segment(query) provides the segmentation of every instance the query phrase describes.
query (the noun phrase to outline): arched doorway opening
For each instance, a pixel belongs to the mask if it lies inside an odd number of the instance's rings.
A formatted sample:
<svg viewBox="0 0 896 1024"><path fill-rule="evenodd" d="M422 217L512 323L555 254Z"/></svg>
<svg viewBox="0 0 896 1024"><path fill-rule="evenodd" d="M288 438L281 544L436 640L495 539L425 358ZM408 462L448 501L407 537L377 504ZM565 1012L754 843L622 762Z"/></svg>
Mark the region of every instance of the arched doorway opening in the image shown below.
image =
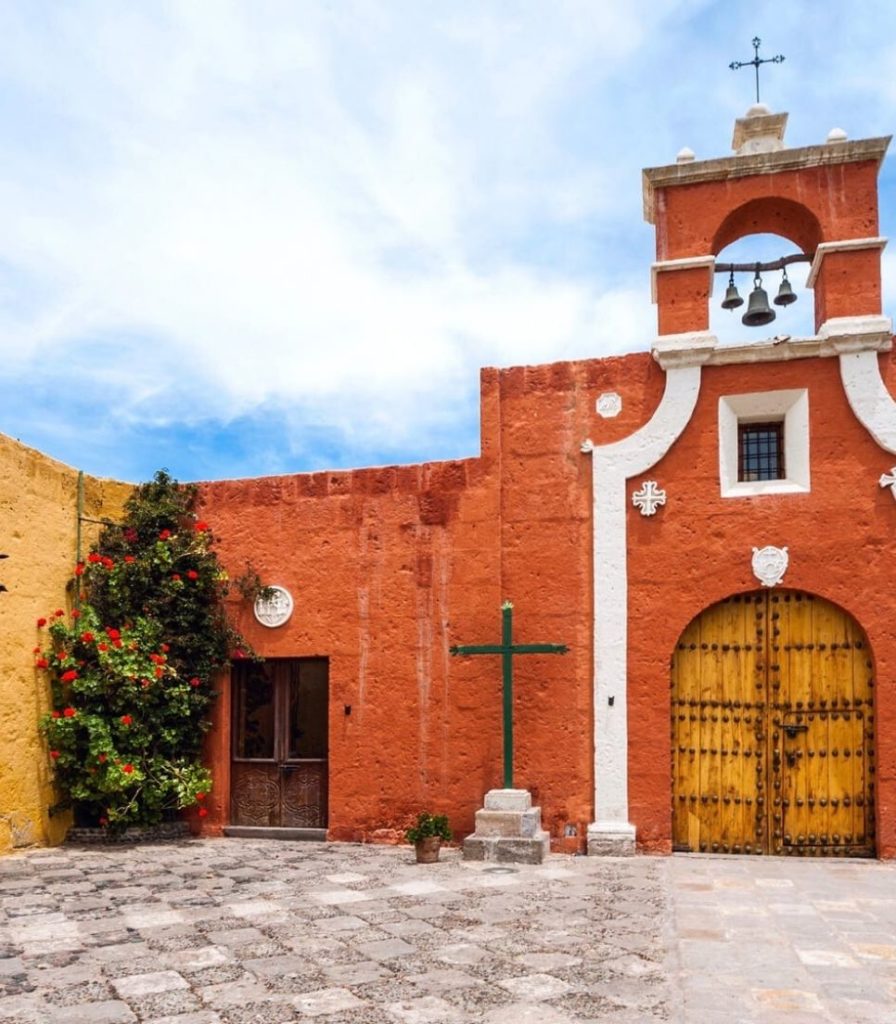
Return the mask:
<svg viewBox="0 0 896 1024"><path fill-rule="evenodd" d="M682 633L671 660L673 849L698 852L827 856L874 856L874 676L872 652L862 628L847 612L820 597L800 591L776 588L731 596L701 612Z"/></svg>

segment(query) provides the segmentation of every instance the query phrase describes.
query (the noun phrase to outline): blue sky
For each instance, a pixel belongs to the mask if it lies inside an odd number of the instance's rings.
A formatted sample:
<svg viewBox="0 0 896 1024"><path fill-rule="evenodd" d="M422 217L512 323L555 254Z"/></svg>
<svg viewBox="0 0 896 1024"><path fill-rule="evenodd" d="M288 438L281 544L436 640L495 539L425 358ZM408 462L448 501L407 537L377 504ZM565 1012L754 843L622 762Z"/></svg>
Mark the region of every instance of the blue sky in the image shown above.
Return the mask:
<svg viewBox="0 0 896 1024"><path fill-rule="evenodd" d="M467 456L478 452L478 369L484 365L515 365L646 350L656 331L648 281L654 237L641 212L641 167L671 163L686 144L702 159L729 154L733 122L753 101L752 71L729 71L730 60L751 58L753 35L763 37L763 55L786 54L784 64L763 69L763 101L789 113L788 145L819 144L836 125L853 138L890 134L896 127L896 37L891 0L733 3L665 0L456 0L448 4L413 0L173 0L137 4L0 0L0 430L89 473L137 481L163 466L184 481ZM896 180L891 156L881 174L882 234L894 235ZM811 293L779 317L774 332L810 334ZM712 322L728 341L756 336L719 310ZM884 253L886 312L893 315L896 254ZM775 241L767 259L791 250Z"/></svg>

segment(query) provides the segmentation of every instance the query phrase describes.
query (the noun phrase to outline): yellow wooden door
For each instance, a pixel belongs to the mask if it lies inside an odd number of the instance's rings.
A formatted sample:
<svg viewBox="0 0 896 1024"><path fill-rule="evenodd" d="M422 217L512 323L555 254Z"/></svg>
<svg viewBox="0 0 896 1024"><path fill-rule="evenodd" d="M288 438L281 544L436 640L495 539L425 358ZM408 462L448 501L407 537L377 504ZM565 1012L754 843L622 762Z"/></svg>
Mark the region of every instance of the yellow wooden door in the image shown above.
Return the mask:
<svg viewBox="0 0 896 1024"><path fill-rule="evenodd" d="M704 611L683 632L672 658L672 760L673 846L680 850L757 854L874 855L873 669L867 641L860 627L848 614L823 599L797 591L776 589L733 596Z"/></svg>

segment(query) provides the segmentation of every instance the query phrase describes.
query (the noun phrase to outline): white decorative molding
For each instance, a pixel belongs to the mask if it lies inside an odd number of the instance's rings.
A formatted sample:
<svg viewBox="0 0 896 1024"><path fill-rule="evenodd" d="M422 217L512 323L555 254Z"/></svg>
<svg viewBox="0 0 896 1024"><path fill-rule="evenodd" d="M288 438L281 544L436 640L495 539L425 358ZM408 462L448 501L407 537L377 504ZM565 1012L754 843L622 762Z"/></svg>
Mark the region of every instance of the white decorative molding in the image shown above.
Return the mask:
<svg viewBox="0 0 896 1024"><path fill-rule="evenodd" d="M644 482L640 490L633 493L631 502L638 508L643 516L650 516L654 515L658 507L666 504L667 496L665 490L660 489L656 481L650 480Z"/></svg>
<svg viewBox="0 0 896 1024"><path fill-rule="evenodd" d="M826 254L841 252L870 249L883 250L887 243L887 237L877 236L826 242L821 243L816 247L815 254L806 281L806 286L813 288Z"/></svg>
<svg viewBox="0 0 896 1024"><path fill-rule="evenodd" d="M891 468L888 474L881 475L879 482L880 487L889 487L895 500L896 498L896 466Z"/></svg>
<svg viewBox="0 0 896 1024"><path fill-rule="evenodd" d="M772 546L767 546L761 549L753 547L752 552L752 570L757 579L766 587L773 587L781 583L789 563L788 547L779 548Z"/></svg>
<svg viewBox="0 0 896 1024"><path fill-rule="evenodd" d="M636 432L614 443L595 446L588 441L581 448L592 455L594 634L594 749L595 821L588 826L588 852L634 852L635 827L629 821L628 792L627 659L628 636L627 621L627 520L626 481L645 473L665 455L690 421L700 391L701 373L700 365L674 366L667 371L664 394L652 418Z"/></svg>
<svg viewBox="0 0 896 1024"><path fill-rule="evenodd" d="M651 266L651 300L655 305L658 301L657 294L657 275L661 273L706 268L709 276L709 297L713 295L715 260L715 255L697 256L655 262Z"/></svg>
<svg viewBox="0 0 896 1024"><path fill-rule="evenodd" d="M615 418L622 410L622 398L617 392L604 392L596 399L596 412L603 418Z"/></svg>
<svg viewBox="0 0 896 1024"><path fill-rule="evenodd" d="M257 597L254 604L254 613L258 622L266 627L273 628L280 626L287 622L292 614L294 606L293 599L289 591L279 585L266 588L270 595Z"/></svg>
<svg viewBox="0 0 896 1024"><path fill-rule="evenodd" d="M810 493L809 405L807 388L724 396L719 399L718 418L719 470L721 497L731 498L769 494ZM784 426L784 463L787 475L784 479L756 481L739 481L738 476L738 426L742 423L782 421Z"/></svg>
<svg viewBox="0 0 896 1024"><path fill-rule="evenodd" d="M707 331L688 332L658 336L651 346L652 356L664 370L679 367L701 365L709 359L718 344L717 336Z"/></svg>
<svg viewBox="0 0 896 1024"><path fill-rule="evenodd" d="M889 452L896 454L896 404L881 378L878 357L876 351L861 351L845 352L839 356L841 378L850 406L857 418L873 437L880 447Z"/></svg>
<svg viewBox="0 0 896 1024"><path fill-rule="evenodd" d="M590 438L586 438L580 445L580 450L583 454L587 454L593 451L595 446L593 442Z"/></svg>

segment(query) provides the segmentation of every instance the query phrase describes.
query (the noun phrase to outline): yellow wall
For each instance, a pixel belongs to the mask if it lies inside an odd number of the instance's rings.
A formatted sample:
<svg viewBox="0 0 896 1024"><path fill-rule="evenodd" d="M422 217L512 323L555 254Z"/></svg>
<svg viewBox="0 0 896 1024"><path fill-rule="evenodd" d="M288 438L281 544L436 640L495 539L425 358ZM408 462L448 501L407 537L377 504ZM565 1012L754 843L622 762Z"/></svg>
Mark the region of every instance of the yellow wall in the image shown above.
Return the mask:
<svg viewBox="0 0 896 1024"><path fill-rule="evenodd" d="M77 557L78 471L0 434L0 551L10 556L0 562L0 580L8 589L0 595L0 853L23 846L60 843L69 822L68 814L49 819L48 809L55 801L46 749L38 731L38 718L49 708L49 691L43 676L34 669L33 648L46 639L46 633L36 629L36 620L61 607L70 607L66 587ZM83 517L116 519L131 489L130 485L85 476ZM94 523L82 522L82 554L87 552L100 527Z"/></svg>

